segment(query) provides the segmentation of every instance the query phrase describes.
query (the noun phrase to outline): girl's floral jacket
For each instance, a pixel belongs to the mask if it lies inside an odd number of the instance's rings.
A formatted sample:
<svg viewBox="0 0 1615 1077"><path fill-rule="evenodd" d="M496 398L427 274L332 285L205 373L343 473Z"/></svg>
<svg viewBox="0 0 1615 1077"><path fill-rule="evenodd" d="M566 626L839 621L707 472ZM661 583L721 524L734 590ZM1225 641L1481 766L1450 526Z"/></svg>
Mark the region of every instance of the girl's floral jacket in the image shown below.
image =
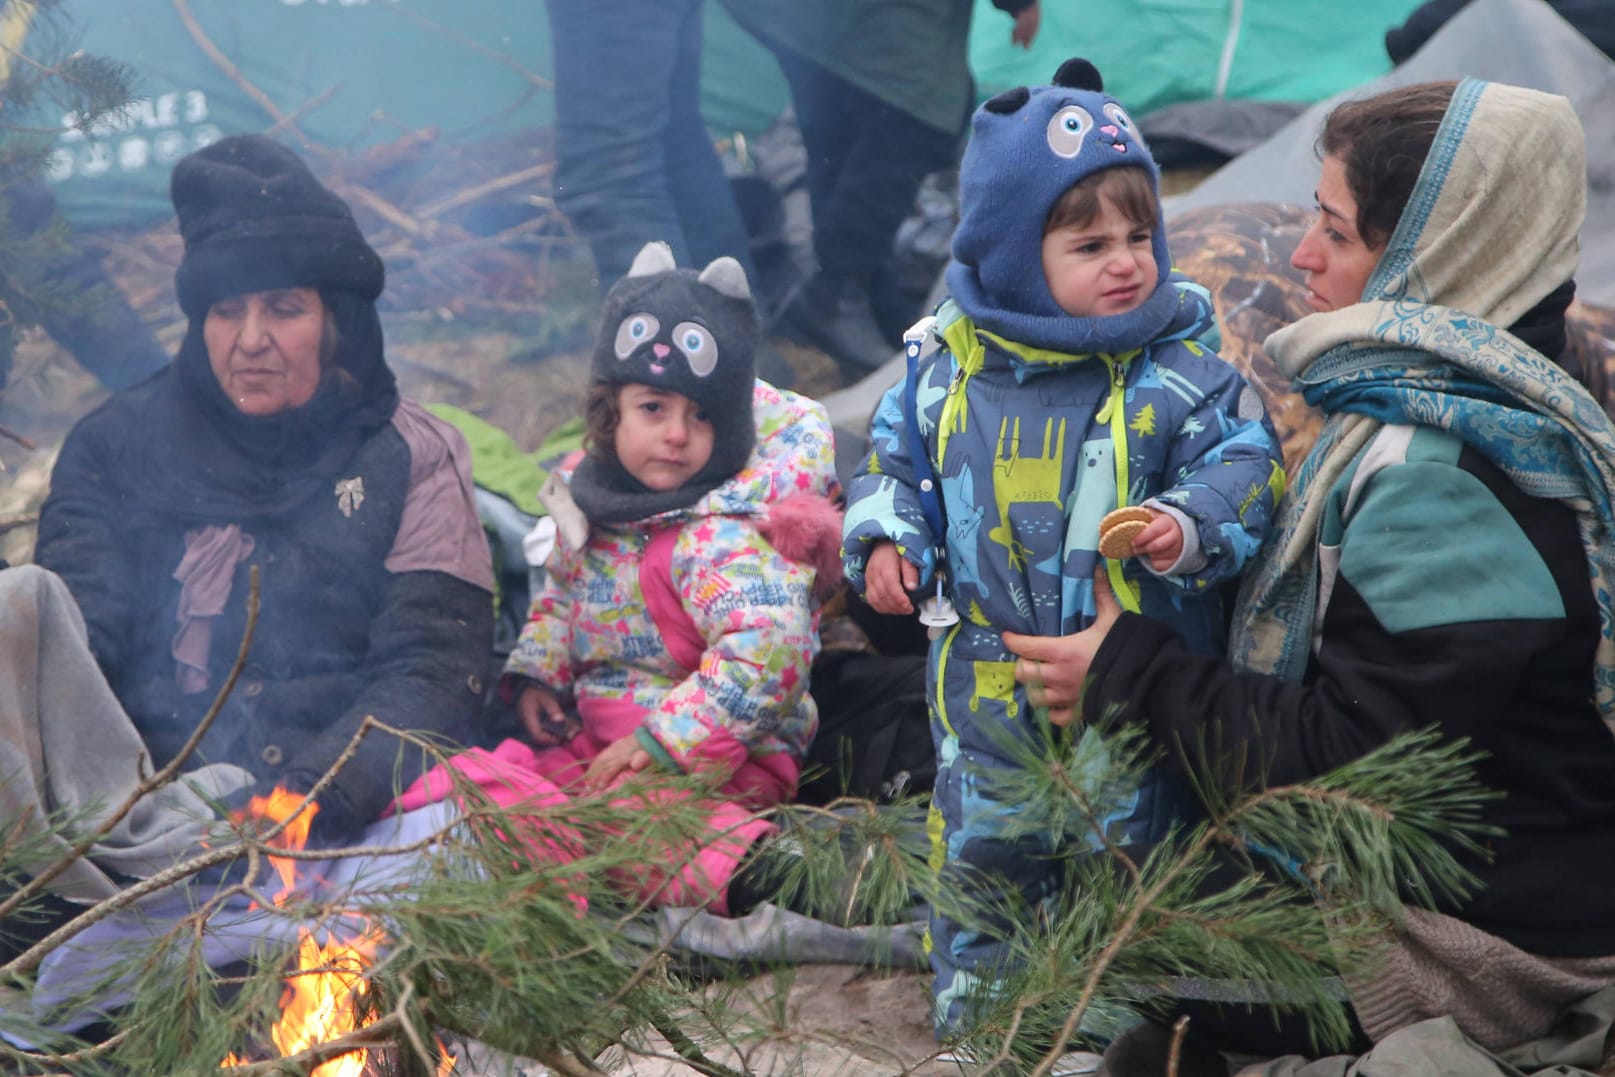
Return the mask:
<svg viewBox="0 0 1615 1077"><path fill-rule="evenodd" d="M807 692L809 668L818 650L814 560L833 566L840 530L831 427L823 407L814 400L758 381L754 399L758 443L746 468L689 507L618 527L591 526L581 549L559 542L547 565L547 581L532 603L528 622L504 669L507 683L519 676L541 683L574 707L587 731L594 716L621 716L625 707L643 714L638 739L664 764L710 776L721 786L747 759L775 756L794 773L817 727L817 709Z"/></svg>

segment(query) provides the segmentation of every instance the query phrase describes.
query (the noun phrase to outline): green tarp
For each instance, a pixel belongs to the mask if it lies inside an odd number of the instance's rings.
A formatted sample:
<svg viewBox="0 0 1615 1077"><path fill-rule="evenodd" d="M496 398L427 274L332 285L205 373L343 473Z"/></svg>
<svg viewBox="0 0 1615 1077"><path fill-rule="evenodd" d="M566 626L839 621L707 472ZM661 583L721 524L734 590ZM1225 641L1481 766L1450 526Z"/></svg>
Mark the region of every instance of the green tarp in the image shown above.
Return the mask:
<svg viewBox="0 0 1615 1077"><path fill-rule="evenodd" d="M981 89L989 93L1030 81L1047 81L1064 58L1081 54L1096 63L1107 87L1136 116L1175 102L1221 97L1273 101L1313 102L1382 75L1391 67L1383 43L1386 30L1404 21L1421 0L1042 0L1042 29L1030 53L1011 47L1007 19L995 16L988 3L979 3L972 31L971 58Z"/></svg>
<svg viewBox="0 0 1615 1077"><path fill-rule="evenodd" d="M168 216L167 177L174 160L219 134L272 129L271 107L320 145L341 149L368 147L425 127L465 144L540 127L551 121L547 24L540 0L72 0L65 7L79 27L78 45L129 65L142 95L120 123L89 140L71 136L60 144L51 175L65 212L80 227L145 226ZM1042 32L1030 53L1009 45L1010 20L985 0L977 0L970 55L982 96L1016 84L1045 81L1068 55L1092 58L1113 92L1137 115L1169 103L1215 97L1313 101L1373 78L1387 70L1382 35L1418 5L1413 0L1230 0L1042 0ZM789 102L786 87L770 53L736 26L718 3L708 3L702 78L705 111L715 132L756 134Z"/></svg>
<svg viewBox="0 0 1615 1077"><path fill-rule="evenodd" d="M1136 116L1175 102L1218 98L1313 102L1378 77L1390 68L1383 42L1385 31L1405 20L1421 0L1263 0L1041 0L1041 32L1030 51L1010 44L1011 20L986 0L976 0L969 52L980 99L1012 86L1048 81L1063 60L1079 54L1095 62L1108 88ZM785 85L766 50L738 28L717 3L708 4L703 83L708 118L717 130L754 133L767 125L789 100Z"/></svg>
<svg viewBox="0 0 1615 1077"><path fill-rule="evenodd" d="M434 127L451 140L468 141L530 129L551 121L547 29L541 2L504 0L69 0L64 9L77 25L76 41L85 51L120 61L134 71L139 99L117 123L90 140L70 136L61 142L49 175L68 218L83 227L149 224L168 215L167 181L174 160L222 134L269 130L276 121L246 87L248 83L317 144L345 150L391 141L410 131ZM210 55L199 36L240 73L235 79Z"/></svg>

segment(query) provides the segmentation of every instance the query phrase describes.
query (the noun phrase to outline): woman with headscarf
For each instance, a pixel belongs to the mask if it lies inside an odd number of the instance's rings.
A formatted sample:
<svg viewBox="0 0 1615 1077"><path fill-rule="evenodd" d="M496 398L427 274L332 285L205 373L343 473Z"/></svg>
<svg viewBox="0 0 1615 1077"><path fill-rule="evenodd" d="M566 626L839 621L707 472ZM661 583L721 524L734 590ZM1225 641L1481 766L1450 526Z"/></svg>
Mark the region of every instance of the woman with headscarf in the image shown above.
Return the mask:
<svg viewBox="0 0 1615 1077"><path fill-rule="evenodd" d="M1411 904L1367 974L1346 985L1363 1044L1425 1018L1448 1014L1472 1040L1492 1050L1541 1036L1567 1005L1615 982L1615 782L1615 430L1597 401L1550 359L1564 344L1563 314L1573 292L1587 184L1583 128L1564 97L1468 79L1406 87L1337 107L1323 127L1317 216L1291 262L1306 274L1312 314L1268 337L1266 350L1327 421L1280 506L1279 529L1241 589L1228 662L1191 655L1166 627L1104 603L1092 628L1058 640L1006 636L1021 678L1057 720L1113 712L1144 725L1172 763L1208 744L1222 749L1213 780L1237 789L1300 782L1357 759L1402 733L1431 727L1482 750L1477 777L1502 796L1481 805L1481 821L1499 829L1486 858L1457 850L1480 884L1471 895L1444 895L1431 909ZM1238 1006L1201 1016L1191 1027L1223 1049L1307 1052L1308 1040ZM1107 1061L1115 1077L1161 1071L1168 1035L1157 1031L1152 1051ZM1180 1073L1225 1072L1214 1061Z"/></svg>
<svg viewBox="0 0 1615 1077"><path fill-rule="evenodd" d="M40 712L48 806L82 807L91 793L114 805L137 778L179 754L224 683L246 629L250 571L261 578L261 607L241 678L188 764L220 778L211 789L283 787L304 793L346 753L365 718L439 739L469 740L482 702L482 679L491 654L491 564L472 500L468 450L457 432L399 394L385 359L376 305L385 271L342 200L321 184L296 154L264 136L228 137L178 162L171 191L185 248L175 287L190 324L176 360L159 374L114 396L75 425L63 446L41 516L34 570L18 585L62 607L61 584L82 616L88 648L127 723L97 699L94 718ZM354 837L423 769L423 753L382 732L370 732L317 800L314 840L335 843ZM149 858L102 860L138 875ZM104 845L140 846L139 833L111 835ZM57 720L79 730L77 743L48 728ZM63 787L93 767L96 779Z"/></svg>

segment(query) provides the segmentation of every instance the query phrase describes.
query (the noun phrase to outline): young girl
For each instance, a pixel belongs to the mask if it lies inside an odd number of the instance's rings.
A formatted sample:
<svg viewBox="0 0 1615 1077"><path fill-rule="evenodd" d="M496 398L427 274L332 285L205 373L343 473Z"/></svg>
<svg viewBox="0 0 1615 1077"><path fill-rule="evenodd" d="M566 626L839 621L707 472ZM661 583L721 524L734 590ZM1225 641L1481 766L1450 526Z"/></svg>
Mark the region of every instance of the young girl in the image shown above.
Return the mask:
<svg viewBox="0 0 1615 1077"><path fill-rule="evenodd" d="M511 782L510 772L545 779L547 797L597 792L647 768L704 777L721 795L711 806L712 841L675 876L645 884L656 903L727 910L727 883L744 852L773 827L749 814L792 797L817 719L806 681L818 645L815 559L835 583L839 530L830 424L818 403L754 380L752 354L759 330L744 273L732 259L719 258L700 273L676 269L666 244L649 244L606 298L586 406L586 453L574 469L560 468L541 495L557 525L559 541L499 688L521 717L526 737L456 758L456 770L482 781L494 798L511 802L534 793L532 781Z"/></svg>

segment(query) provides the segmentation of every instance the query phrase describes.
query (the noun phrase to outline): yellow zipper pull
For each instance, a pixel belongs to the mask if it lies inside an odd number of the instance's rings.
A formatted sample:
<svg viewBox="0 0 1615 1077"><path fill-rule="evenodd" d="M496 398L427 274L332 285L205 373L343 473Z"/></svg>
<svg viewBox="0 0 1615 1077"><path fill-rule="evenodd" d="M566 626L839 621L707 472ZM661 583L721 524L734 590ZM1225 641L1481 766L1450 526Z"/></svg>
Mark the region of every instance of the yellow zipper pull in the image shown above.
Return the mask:
<svg viewBox="0 0 1615 1077"><path fill-rule="evenodd" d="M1095 416L1097 423L1105 424L1109 423L1114 410L1121 405L1125 384L1120 365L1108 356L1099 356L1106 364L1110 374L1110 391L1104 403Z"/></svg>

